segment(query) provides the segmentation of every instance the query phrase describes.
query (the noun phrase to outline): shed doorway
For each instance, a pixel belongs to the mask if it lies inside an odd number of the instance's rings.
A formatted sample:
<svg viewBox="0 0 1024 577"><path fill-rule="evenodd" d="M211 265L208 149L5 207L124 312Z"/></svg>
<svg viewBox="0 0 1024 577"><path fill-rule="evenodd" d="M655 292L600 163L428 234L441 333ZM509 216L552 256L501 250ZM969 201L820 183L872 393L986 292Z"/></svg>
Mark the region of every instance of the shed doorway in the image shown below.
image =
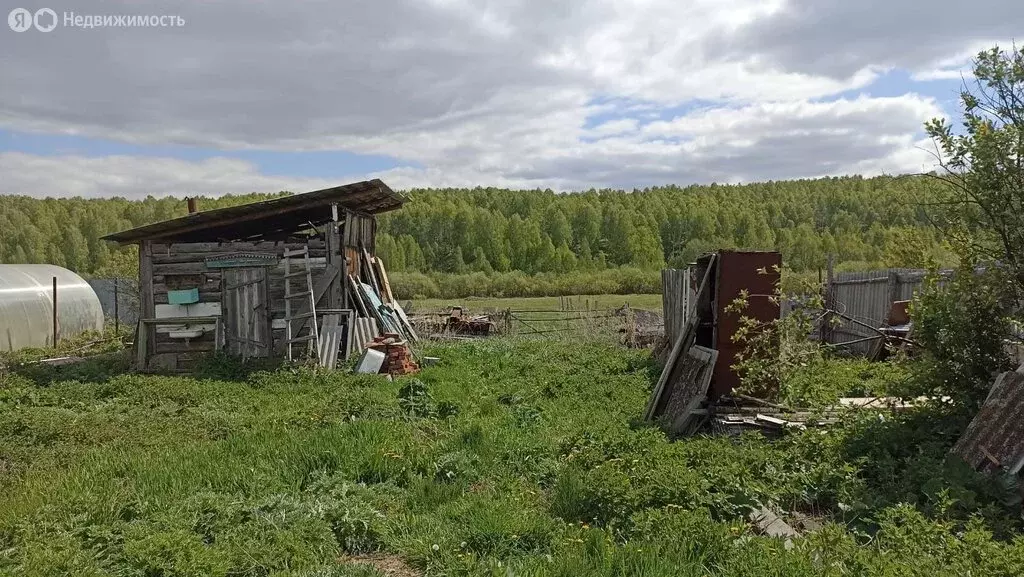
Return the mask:
<svg viewBox="0 0 1024 577"><path fill-rule="evenodd" d="M225 348L229 354L240 356L244 359L259 357L269 357L273 349L271 318L269 307L270 297L267 271L265 267L224 268L222 278L223 317L225 324Z"/></svg>

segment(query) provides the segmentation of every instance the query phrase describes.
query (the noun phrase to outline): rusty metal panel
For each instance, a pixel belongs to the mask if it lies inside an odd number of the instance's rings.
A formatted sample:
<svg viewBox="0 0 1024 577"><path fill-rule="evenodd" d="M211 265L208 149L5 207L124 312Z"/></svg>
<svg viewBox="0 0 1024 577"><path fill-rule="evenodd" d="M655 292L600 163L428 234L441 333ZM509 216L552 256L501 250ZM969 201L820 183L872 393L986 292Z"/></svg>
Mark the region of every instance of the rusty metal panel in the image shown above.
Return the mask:
<svg viewBox="0 0 1024 577"><path fill-rule="evenodd" d="M720 251L714 278L714 292L713 321L715 325L714 338L714 347L719 353L715 367L710 397L716 398L729 393L739 384L739 376L732 368L741 347L732 341L732 337L739 328L740 314L725 311L744 291L749 294L748 305L741 315L766 323L779 318L780 310L778 302L774 298L780 278L781 254L777 252L747 251Z"/></svg>
<svg viewBox="0 0 1024 577"><path fill-rule="evenodd" d="M1006 372L998 377L981 409L953 448L952 453L962 458L976 470L989 472L1004 468L1012 474L1019 474L1024 466L1024 374L1017 372Z"/></svg>

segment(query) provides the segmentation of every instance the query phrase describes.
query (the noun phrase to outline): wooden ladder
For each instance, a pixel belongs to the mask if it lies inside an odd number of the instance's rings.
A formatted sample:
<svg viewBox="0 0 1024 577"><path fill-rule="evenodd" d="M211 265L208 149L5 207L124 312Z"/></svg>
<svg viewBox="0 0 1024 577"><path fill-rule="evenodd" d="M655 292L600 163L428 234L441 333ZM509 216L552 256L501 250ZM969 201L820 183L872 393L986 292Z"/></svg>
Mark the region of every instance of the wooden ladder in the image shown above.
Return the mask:
<svg viewBox="0 0 1024 577"><path fill-rule="evenodd" d="M317 358L320 358L320 346L315 303L316 299L312 281L308 247L294 250L288 250L284 252L285 273L284 277L285 285L285 310L286 332L285 344L288 360L293 361L293 344L311 342ZM295 336L293 322L309 319L310 330L309 334L302 336ZM310 310L293 315L293 302L303 298L308 300ZM305 284L299 292L292 292L292 283L305 281ZM310 348L307 343L307 352Z"/></svg>

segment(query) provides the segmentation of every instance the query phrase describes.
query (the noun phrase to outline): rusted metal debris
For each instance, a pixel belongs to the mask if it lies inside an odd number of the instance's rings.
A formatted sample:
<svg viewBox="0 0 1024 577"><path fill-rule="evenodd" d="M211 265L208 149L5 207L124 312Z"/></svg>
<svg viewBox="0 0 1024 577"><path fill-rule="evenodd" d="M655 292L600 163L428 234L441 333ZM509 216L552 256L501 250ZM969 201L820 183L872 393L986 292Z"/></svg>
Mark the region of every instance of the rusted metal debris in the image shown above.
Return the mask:
<svg viewBox="0 0 1024 577"><path fill-rule="evenodd" d="M412 319L413 324L417 326L419 330L430 334L432 338L438 339L460 337L485 337L495 332L496 326L490 315L481 315L471 316L467 314L463 307L457 306L446 312L427 315L418 315Z"/></svg>
<svg viewBox="0 0 1024 577"><path fill-rule="evenodd" d="M468 317L461 307L454 307L449 314L446 327L449 333L480 336L488 336L494 327L494 325L489 316L484 315L482 316Z"/></svg>

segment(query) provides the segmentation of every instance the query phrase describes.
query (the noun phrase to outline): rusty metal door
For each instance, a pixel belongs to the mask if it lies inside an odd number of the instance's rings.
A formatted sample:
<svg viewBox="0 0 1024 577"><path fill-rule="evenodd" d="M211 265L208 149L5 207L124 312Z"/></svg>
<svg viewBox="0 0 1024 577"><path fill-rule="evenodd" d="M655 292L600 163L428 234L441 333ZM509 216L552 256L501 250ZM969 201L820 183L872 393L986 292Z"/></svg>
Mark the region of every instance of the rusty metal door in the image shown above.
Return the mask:
<svg viewBox="0 0 1024 577"><path fill-rule="evenodd" d="M263 267L224 268L222 276L223 315L225 327L225 347L227 352L245 359L256 357L268 357L273 349L268 276L267 269Z"/></svg>

